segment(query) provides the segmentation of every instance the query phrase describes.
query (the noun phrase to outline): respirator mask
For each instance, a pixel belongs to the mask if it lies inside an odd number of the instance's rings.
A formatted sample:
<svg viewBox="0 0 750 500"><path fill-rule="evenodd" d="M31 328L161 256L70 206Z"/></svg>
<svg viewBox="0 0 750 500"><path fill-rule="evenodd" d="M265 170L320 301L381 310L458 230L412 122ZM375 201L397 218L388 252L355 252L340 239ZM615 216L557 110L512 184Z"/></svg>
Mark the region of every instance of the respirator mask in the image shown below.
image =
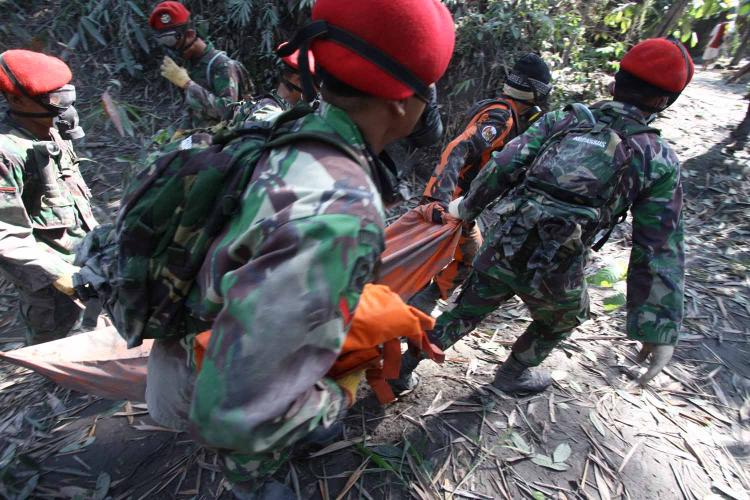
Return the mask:
<svg viewBox="0 0 750 500"><path fill-rule="evenodd" d="M188 44L182 47L183 42L188 26L184 25L169 29L154 32L154 37L156 41L168 55L174 59L178 57L192 46L197 39L197 36Z"/></svg>

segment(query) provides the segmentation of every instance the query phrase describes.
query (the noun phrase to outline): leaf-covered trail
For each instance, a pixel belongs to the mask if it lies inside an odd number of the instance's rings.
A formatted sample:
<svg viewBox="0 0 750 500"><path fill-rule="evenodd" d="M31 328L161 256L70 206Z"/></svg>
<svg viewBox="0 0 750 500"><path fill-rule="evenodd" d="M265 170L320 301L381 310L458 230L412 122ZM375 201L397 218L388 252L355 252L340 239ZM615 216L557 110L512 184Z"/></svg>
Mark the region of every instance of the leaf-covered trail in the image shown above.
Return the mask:
<svg viewBox="0 0 750 500"><path fill-rule="evenodd" d="M747 151L733 158L721 155L731 127L744 116L743 86L725 86L716 72L700 73L679 102L658 123L684 163L688 255L686 315L682 341L672 364L648 391L633 388L628 372L633 368L636 345L623 337L623 309L606 312L604 303L617 304L622 280L609 287L592 287L593 318L545 363L556 372L554 388L536 396L513 399L486 385L514 339L530 321L521 302L511 301L451 352L445 366L421 365L422 385L396 403L381 409L364 388L347 421L344 440L310 458L309 452L297 454L279 477L298 490L301 498L640 498L747 498L750 485L750 313L748 271L750 264L750 225L746 217L750 190ZM37 375L2 364L0 368L0 497L81 498L231 498L223 489L215 455L194 445L187 436L154 426L143 405L102 401L63 390ZM617 275L628 257L628 230L619 230L591 266L591 275L604 268ZM19 333L13 322L12 292L7 286L0 290L0 349Z"/></svg>

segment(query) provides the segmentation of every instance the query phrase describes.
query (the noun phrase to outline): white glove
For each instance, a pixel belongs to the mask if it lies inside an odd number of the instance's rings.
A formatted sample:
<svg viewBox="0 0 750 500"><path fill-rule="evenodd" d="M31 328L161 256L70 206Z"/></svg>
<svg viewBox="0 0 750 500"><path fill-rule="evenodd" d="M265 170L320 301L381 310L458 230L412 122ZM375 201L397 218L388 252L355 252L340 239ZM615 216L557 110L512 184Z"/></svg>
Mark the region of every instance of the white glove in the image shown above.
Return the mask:
<svg viewBox="0 0 750 500"><path fill-rule="evenodd" d="M448 213L453 217L458 219L462 219L460 212L460 206L463 201L464 197L462 196L451 201L448 205Z"/></svg>

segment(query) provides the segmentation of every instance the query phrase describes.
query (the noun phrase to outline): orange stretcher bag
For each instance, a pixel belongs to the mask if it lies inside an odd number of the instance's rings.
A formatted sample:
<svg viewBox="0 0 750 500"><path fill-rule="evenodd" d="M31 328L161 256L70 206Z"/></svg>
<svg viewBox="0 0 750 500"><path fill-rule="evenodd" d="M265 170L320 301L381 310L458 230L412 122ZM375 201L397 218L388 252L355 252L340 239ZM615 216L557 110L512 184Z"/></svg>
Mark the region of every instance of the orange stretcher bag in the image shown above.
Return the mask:
<svg viewBox="0 0 750 500"><path fill-rule="evenodd" d="M434 320L403 303L421 289L452 260L461 234L460 221L449 218L443 225L432 223L432 211L438 206L434 203L417 207L405 214L386 229L386 248L382 258L381 275L377 285L367 285L363 291L340 355L329 374L333 379L364 369L368 380L379 400L384 403L395 399L386 380L397 378L400 367L400 338L406 338L411 349L420 351L434 361L442 361L443 353L428 341L425 332L434 326ZM110 399L144 400L147 359L151 344L146 342L138 348L130 349L113 328L106 328L0 354L0 359L37 371L64 387ZM196 336L194 348L196 362L202 361L210 338L210 331Z"/></svg>
<svg viewBox="0 0 750 500"><path fill-rule="evenodd" d="M444 353L427 338L426 332L434 327L435 320L417 309L405 304L401 298L384 285L369 284L364 287L349 330L345 338L340 355L328 373L329 378L338 379L350 373L364 370L366 379L381 404L392 402L395 397L387 381L398 378L400 369L401 355L401 338L407 339L410 349L421 351L427 357L437 362L444 361ZM202 363L210 341L211 331L207 331L196 336L194 343L194 359L198 370L202 368Z"/></svg>

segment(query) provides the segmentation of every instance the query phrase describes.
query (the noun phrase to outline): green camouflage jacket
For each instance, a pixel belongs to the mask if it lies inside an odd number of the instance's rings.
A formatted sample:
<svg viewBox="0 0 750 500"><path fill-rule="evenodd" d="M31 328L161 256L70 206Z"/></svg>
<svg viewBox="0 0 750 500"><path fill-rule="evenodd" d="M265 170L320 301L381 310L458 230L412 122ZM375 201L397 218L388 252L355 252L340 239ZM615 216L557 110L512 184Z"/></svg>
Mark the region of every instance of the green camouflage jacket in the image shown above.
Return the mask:
<svg viewBox="0 0 750 500"><path fill-rule="evenodd" d="M277 94L273 89L271 92L256 99L242 101L237 107L230 123L230 127L241 127L246 123L250 121L271 120L284 111L290 109L289 103Z"/></svg>
<svg viewBox="0 0 750 500"><path fill-rule="evenodd" d="M243 76L238 63L229 58L225 52L215 49L212 43L208 43L205 51L201 57L195 61L188 61L186 65L191 81L185 90L185 103L187 107L188 115L181 128L204 128L215 124L230 117L235 103L240 100L242 81Z"/></svg>
<svg viewBox="0 0 750 500"><path fill-rule="evenodd" d="M35 291L51 284L57 277L71 273L76 248L86 233L97 225L90 206L90 192L79 171L78 160L70 141L62 140L56 130L52 129L53 138L49 141L38 141L7 117L0 121L0 268L5 276L19 286Z"/></svg>
<svg viewBox="0 0 750 500"><path fill-rule="evenodd" d="M634 135L630 140L634 148L633 160L614 198L610 212L616 215L629 207L633 217L632 248L628 272L627 333L630 338L660 344L677 344L682 319L684 290L684 241L682 216L682 191L679 162L671 147L656 133ZM462 216L474 219L488 205L520 183L536 155L547 139L570 124L575 119L573 114L558 111L547 114L522 135L509 143L501 152L495 153L473 183L460 208ZM594 114L606 112L624 115L640 125L647 124L642 115L634 106L616 102L605 102L591 107Z"/></svg>
<svg viewBox="0 0 750 500"><path fill-rule="evenodd" d="M214 242L187 303L194 315L213 324L211 341L196 382L190 417L195 433L209 446L260 455L285 448L324 422L328 426L348 402L338 385L325 376L339 354L363 285L371 281L384 246L384 215L380 196L369 172L333 146L313 141L304 141L273 150L260 160L238 212ZM297 129L334 133L362 156L362 164L376 168L360 132L344 111L323 102L319 110L297 122ZM188 349L193 337L187 336Z"/></svg>

